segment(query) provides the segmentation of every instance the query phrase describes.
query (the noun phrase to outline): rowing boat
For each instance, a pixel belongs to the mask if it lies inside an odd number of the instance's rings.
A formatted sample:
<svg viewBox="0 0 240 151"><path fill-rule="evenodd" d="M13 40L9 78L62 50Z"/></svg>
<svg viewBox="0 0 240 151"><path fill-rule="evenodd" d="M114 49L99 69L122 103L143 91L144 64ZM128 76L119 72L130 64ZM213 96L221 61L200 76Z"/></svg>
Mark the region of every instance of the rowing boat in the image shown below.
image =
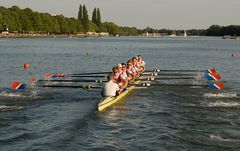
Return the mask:
<svg viewBox="0 0 240 151"><path fill-rule="evenodd" d="M98 105L98 111L102 111L112 105L118 102L128 95L129 93L135 89L135 86L131 86L126 89L126 90L116 97L112 96L103 97L100 101Z"/></svg>
<svg viewBox="0 0 240 151"><path fill-rule="evenodd" d="M98 105L98 111L102 111L107 108L116 103L120 101L133 91L136 87L134 85L132 86L131 86L127 88L126 89L126 90L116 97L112 96L103 97L99 102ZM134 82L134 84L140 84L141 81L140 80L136 80L138 81Z"/></svg>

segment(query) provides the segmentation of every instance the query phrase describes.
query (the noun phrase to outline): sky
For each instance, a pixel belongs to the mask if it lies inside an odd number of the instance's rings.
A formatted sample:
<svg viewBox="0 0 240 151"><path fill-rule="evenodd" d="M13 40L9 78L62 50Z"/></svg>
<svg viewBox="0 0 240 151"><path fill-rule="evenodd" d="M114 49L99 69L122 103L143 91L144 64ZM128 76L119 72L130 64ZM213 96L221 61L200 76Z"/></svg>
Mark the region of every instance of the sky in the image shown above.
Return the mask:
<svg viewBox="0 0 240 151"><path fill-rule="evenodd" d="M18 6L22 9L27 7L32 9L34 11L42 12L46 12L52 14L61 14L67 17L72 17L77 18L80 3L81 5L85 4L87 8L90 20L92 15L92 12L95 7L100 9L102 20L104 22L113 22L120 26L135 27L142 29L149 27L157 29L175 29L179 30L196 29L206 29L212 25L219 25L223 26L234 25L240 25L240 21L239 17L240 13L240 0L0 0L0 5L4 7L10 7L14 5Z"/></svg>

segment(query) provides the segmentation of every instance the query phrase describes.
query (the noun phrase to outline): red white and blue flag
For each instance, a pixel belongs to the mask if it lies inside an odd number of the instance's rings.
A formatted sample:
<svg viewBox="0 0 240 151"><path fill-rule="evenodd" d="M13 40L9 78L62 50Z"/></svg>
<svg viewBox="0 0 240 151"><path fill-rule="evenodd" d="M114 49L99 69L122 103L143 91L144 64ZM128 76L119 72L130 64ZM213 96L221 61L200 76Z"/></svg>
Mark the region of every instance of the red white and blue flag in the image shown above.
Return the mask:
<svg viewBox="0 0 240 151"><path fill-rule="evenodd" d="M213 73L209 73L205 75L205 79L206 77L209 81L213 81L213 80L217 81L221 80L221 76L219 74Z"/></svg>
<svg viewBox="0 0 240 151"><path fill-rule="evenodd" d="M46 73L44 74L44 78L48 79L49 78L55 78L56 76L54 74Z"/></svg>
<svg viewBox="0 0 240 151"><path fill-rule="evenodd" d="M215 73L216 75L216 70L213 68L206 70L206 73L211 73L211 74Z"/></svg>
<svg viewBox="0 0 240 151"><path fill-rule="evenodd" d="M38 81L38 79L34 77L30 78L29 81L30 83L34 83Z"/></svg>
<svg viewBox="0 0 240 151"><path fill-rule="evenodd" d="M214 83L216 84L211 84L210 83L209 88L214 89L223 89L224 88L224 84L222 83Z"/></svg>
<svg viewBox="0 0 240 151"><path fill-rule="evenodd" d="M17 90L22 90L26 88L27 86L27 85L17 81L14 81L11 86L12 89Z"/></svg>
<svg viewBox="0 0 240 151"><path fill-rule="evenodd" d="M64 77L64 73L58 73L54 75L57 77Z"/></svg>

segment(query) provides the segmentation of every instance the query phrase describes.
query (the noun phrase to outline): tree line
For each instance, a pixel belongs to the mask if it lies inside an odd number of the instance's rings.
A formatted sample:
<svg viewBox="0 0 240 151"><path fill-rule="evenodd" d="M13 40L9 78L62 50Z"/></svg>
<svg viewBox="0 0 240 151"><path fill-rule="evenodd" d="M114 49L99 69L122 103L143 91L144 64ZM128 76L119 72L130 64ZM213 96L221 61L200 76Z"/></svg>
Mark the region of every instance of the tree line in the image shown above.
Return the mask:
<svg viewBox="0 0 240 151"><path fill-rule="evenodd" d="M238 25L222 26L217 25L213 25L209 27L206 31L206 35L209 36L222 36L226 35L235 36L240 36L240 26Z"/></svg>
<svg viewBox="0 0 240 151"><path fill-rule="evenodd" d="M0 6L0 31L3 31L7 29L11 32L24 33L34 32L35 33L63 34L73 34L91 32L107 32L111 35L121 35L130 36L140 35L147 32L150 33L161 33L170 34L174 30L168 29L155 29L148 27L144 29L138 29L134 27L122 27L112 22L102 22L101 17L100 8L94 8L91 19L89 19L88 11L85 5L79 5L78 18L68 18L61 15L51 15L48 13L41 13L33 11L29 8L21 9L17 6L12 6L11 8L7 8ZM236 25L225 26L213 25L206 29L195 29L187 30L188 35L213 36L221 36L225 35L240 36L240 26ZM175 30L177 35L183 32L183 30Z"/></svg>
<svg viewBox="0 0 240 151"><path fill-rule="evenodd" d="M4 31L8 28L10 32L16 32L20 33L33 32L55 34L73 34L91 32L109 32L109 34L114 35L122 34L129 35L139 35L137 28L131 27L133 28L127 27L121 27L116 24L112 22L106 22L102 23L101 18L100 9L96 7L93 11L92 16L92 20L89 19L87 9L85 5L80 5L77 19L72 17L70 18L65 17L62 15L51 15L48 13L41 13L33 11L29 8L21 9L17 6L12 6L11 8L7 8L0 6L0 31Z"/></svg>

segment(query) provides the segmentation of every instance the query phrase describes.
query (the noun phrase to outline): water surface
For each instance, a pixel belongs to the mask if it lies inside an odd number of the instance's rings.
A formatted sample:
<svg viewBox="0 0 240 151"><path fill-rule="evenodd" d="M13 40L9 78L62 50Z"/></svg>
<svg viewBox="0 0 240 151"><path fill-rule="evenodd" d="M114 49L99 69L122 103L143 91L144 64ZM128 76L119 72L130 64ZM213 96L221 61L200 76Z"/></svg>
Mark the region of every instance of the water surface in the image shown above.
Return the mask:
<svg viewBox="0 0 240 151"><path fill-rule="evenodd" d="M0 44L0 85L0 151L27 150L147 150L214 150L239 150L240 146L240 99L239 95L240 91L239 73L240 41L236 40L223 40L219 38L209 37L148 38L140 37L119 37L115 38L73 38L1 39ZM101 96L99 90L89 90L63 88L59 89L41 88L33 88L22 91L13 91L9 89L12 81L17 80L27 83L30 77L43 78L43 74L47 72L54 73L62 72L69 73L75 73L105 71L110 71L113 66L125 61L140 53L145 59L148 69L206 69L214 67L223 78L226 89L219 91L210 90L206 87L151 87L147 89L138 89L121 102L101 113L96 111L96 106ZM184 84L196 82L207 83L203 80L198 81L186 80L159 80L154 83ZM30 70L23 70L23 63L30 63ZM233 52L237 57L229 57Z"/></svg>

